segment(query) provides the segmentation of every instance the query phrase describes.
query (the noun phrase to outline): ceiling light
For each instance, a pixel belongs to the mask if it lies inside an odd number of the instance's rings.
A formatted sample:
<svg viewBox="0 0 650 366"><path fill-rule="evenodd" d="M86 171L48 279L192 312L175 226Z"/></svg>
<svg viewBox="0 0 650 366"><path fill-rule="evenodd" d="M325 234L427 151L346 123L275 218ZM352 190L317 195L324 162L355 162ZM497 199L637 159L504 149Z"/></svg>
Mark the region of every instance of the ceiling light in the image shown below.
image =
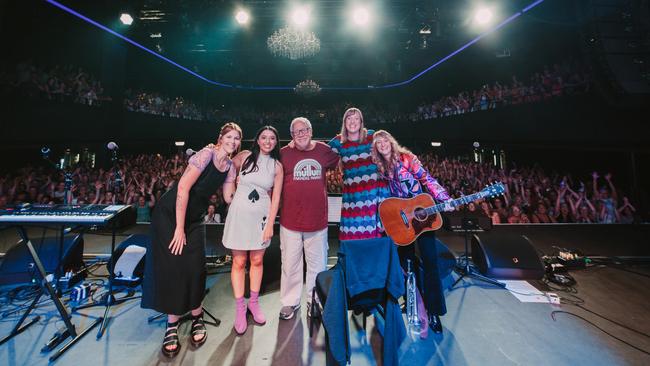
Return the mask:
<svg viewBox="0 0 650 366"><path fill-rule="evenodd" d="M242 9L241 9L239 10L238 10L235 16L235 18L238 24L243 25L249 24L248 23L250 19L250 16L248 12Z"/></svg>
<svg viewBox="0 0 650 366"><path fill-rule="evenodd" d="M127 13L122 13L119 18L121 22L125 25L130 25L133 23L133 19L131 15Z"/></svg>
<svg viewBox="0 0 650 366"><path fill-rule="evenodd" d="M296 25L301 27L306 25L309 23L310 19L310 9L307 9L309 8L303 6L295 9L291 12L291 21Z"/></svg>
<svg viewBox="0 0 650 366"><path fill-rule="evenodd" d="M358 25L363 26L367 25L370 19L370 15L367 9L363 7L357 7L357 8L353 10L353 15L352 15L354 23Z"/></svg>
<svg viewBox="0 0 650 366"><path fill-rule="evenodd" d="M477 23L481 25L485 25L489 23L492 20L493 14L491 10L487 8L479 8L475 13L475 14L474 18Z"/></svg>

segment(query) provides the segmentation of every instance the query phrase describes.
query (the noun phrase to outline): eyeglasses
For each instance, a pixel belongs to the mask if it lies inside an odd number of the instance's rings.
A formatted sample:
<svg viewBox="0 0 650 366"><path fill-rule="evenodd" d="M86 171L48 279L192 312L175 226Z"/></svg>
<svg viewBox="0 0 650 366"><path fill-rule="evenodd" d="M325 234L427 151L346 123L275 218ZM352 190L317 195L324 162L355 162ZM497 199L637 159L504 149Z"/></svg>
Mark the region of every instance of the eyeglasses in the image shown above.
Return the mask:
<svg viewBox="0 0 650 366"><path fill-rule="evenodd" d="M311 128L305 128L301 129L292 131L292 134L295 136L308 135L311 130Z"/></svg>

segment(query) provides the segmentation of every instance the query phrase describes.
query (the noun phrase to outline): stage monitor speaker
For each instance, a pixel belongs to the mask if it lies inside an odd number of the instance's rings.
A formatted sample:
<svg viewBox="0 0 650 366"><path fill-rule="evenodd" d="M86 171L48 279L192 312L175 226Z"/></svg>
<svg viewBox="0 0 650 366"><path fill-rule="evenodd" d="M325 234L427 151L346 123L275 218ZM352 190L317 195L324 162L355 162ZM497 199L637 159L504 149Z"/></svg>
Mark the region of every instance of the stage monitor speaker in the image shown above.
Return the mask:
<svg viewBox="0 0 650 366"><path fill-rule="evenodd" d="M63 254L60 253L61 244L59 237L48 237L41 240L31 240L32 244L40 259L47 273L54 273L62 261L62 275L70 270L77 271L83 266L83 259L84 241L82 235L78 235L65 237L63 244ZM0 266L0 285L27 283L33 281L31 279L40 280L41 276L36 267L25 242L21 240L20 242L8 250Z"/></svg>
<svg viewBox="0 0 650 366"><path fill-rule="evenodd" d="M113 285L124 285L132 287L141 283L144 274L145 258L146 251L150 244L151 238L145 234L132 234L121 243L117 247L111 257L108 267L113 280Z"/></svg>
<svg viewBox="0 0 650 366"><path fill-rule="evenodd" d="M472 242L472 258L474 263L482 274L497 279L519 279L530 280L543 278L545 272L543 264L540 257L530 241L526 236L517 234L492 231L488 233L480 233L473 235Z"/></svg>

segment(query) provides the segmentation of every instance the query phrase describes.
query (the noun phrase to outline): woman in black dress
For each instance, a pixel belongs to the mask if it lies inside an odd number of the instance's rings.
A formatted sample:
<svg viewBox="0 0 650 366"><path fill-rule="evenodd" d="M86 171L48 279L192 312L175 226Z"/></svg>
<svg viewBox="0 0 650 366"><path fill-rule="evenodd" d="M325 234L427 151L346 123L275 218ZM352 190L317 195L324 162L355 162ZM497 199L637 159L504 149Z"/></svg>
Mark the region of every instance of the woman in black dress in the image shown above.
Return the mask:
<svg viewBox="0 0 650 366"><path fill-rule="evenodd" d="M153 211L151 229L151 246L147 250L142 303L142 308L150 308L168 315L167 327L162 347L163 354L173 358L180 350L178 331L180 317L190 311L192 315L191 342L195 347L202 345L208 336L203 320L202 301L204 297L206 276L205 269L204 234L203 217L209 203L210 196L223 186L224 200L229 203L235 190L236 169L229 158L240 149L242 134L241 128L236 123L226 123L221 129L216 145L211 145L203 149L190 158L188 166L177 185L163 195Z"/></svg>

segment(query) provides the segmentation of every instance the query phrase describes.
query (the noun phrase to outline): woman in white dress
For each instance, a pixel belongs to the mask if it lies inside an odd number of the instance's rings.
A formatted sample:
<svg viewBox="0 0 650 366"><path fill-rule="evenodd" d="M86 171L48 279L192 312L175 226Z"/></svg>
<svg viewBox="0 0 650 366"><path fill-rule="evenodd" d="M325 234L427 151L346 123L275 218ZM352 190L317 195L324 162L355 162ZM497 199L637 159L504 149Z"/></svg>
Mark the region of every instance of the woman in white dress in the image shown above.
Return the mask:
<svg viewBox="0 0 650 366"><path fill-rule="evenodd" d="M256 323L263 324L267 321L259 306L259 294L263 272L263 258L265 250L269 245L273 234L275 218L278 211L283 179L283 170L279 158L279 139L277 130L271 126L265 126L258 131L251 150L242 151L232 161L239 168L238 185L227 215L222 240L225 247L231 249L233 257L231 273L231 281L236 304L234 328L239 335L245 333L247 326L246 313L250 311ZM244 303L245 274L246 262L250 257L250 298L248 304Z"/></svg>

